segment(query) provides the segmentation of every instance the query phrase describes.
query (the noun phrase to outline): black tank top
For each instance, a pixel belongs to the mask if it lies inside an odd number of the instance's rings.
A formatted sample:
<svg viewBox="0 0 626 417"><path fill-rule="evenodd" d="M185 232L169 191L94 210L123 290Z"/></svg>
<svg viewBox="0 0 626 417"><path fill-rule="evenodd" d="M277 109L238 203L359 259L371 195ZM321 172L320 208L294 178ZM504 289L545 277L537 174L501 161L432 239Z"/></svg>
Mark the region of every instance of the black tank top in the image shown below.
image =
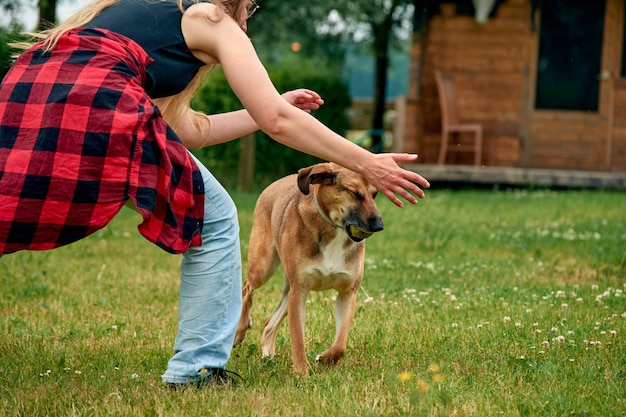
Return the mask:
<svg viewBox="0 0 626 417"><path fill-rule="evenodd" d="M155 98L170 96L183 91L196 74L200 67L206 65L191 53L185 43L181 28L182 13L178 7L176 0L120 0L119 2L105 9L84 27L107 29L132 39L142 47L154 61L147 68L146 84L143 86L150 97ZM193 3L189 1L184 1L185 6Z"/></svg>

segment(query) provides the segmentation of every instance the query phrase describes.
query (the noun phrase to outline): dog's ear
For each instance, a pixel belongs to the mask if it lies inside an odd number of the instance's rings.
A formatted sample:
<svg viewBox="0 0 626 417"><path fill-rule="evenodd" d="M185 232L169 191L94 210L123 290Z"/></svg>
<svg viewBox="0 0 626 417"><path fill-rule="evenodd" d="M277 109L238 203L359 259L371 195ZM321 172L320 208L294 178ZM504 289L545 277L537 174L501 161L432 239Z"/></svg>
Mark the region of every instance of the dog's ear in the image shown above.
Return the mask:
<svg viewBox="0 0 626 417"><path fill-rule="evenodd" d="M335 183L336 177L336 173L330 168L329 164L323 163L300 169L298 172L298 177L297 179L299 188L303 194L308 195L309 193L311 184L322 184L331 185Z"/></svg>

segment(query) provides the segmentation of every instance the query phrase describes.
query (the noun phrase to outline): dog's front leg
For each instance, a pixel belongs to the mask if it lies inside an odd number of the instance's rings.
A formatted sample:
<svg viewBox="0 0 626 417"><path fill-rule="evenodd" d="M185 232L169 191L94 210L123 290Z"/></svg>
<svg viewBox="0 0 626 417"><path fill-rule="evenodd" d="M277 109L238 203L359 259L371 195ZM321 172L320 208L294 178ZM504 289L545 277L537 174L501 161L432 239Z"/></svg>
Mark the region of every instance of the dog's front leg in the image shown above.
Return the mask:
<svg viewBox="0 0 626 417"><path fill-rule="evenodd" d="M306 290L297 285L292 285L288 298L288 304L289 326L292 348L293 368L294 372L304 375L306 375L308 371L306 356L304 337L305 319L306 313L305 308Z"/></svg>
<svg viewBox="0 0 626 417"><path fill-rule="evenodd" d="M329 365L336 364L345 354L347 346L347 342L351 324L354 316L356 305L356 288L355 290L338 294L335 305L335 311L336 331L335 340L329 349L317 356L316 361L325 365Z"/></svg>

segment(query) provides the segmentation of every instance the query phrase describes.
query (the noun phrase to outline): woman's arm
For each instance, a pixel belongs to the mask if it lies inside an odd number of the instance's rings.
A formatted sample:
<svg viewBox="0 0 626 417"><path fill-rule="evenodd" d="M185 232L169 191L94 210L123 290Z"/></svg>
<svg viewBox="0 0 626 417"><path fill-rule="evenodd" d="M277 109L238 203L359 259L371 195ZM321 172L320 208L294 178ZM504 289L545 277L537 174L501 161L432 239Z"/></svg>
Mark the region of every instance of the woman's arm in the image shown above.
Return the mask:
<svg viewBox="0 0 626 417"><path fill-rule="evenodd" d="M190 149L194 149L226 142L242 137L259 130L259 126L250 115L246 109L204 116L208 119L208 124L196 126L189 123L182 125L178 133L185 145ZM324 103L318 93L308 89L297 89L282 94L282 98L289 104L306 112L317 109ZM188 119L192 120L194 118L189 114ZM189 113L194 113L190 108Z"/></svg>
<svg viewBox="0 0 626 417"><path fill-rule="evenodd" d="M216 7L208 3L201 3L192 6L185 12L182 23L183 34L190 49L199 58L209 64L218 62L222 67L230 86L257 125L275 140L285 145L326 160L332 161L364 175L378 190L384 194L395 204L402 207L402 202L398 199L397 194L414 205L417 201L414 194L421 198L425 195L418 185L429 187L428 182L421 176L398 166L398 162L410 162L416 159L417 155L401 154L373 154L338 135L308 114L289 104L276 90L248 38L237 23L228 17L218 18Z"/></svg>

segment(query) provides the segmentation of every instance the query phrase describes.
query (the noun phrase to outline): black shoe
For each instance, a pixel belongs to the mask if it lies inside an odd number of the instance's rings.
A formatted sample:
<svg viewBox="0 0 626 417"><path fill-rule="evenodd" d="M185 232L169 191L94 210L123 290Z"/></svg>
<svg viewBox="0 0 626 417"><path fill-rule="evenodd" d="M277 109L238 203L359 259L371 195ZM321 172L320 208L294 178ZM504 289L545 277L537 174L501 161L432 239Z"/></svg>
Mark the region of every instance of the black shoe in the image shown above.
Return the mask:
<svg viewBox="0 0 626 417"><path fill-rule="evenodd" d="M185 389L189 387L202 388L216 386L226 386L235 387L240 386L244 380L238 373L220 368L204 368L199 372L202 374L208 374L207 376L197 381L192 381L185 383L169 383L168 385L172 390L176 391Z"/></svg>

